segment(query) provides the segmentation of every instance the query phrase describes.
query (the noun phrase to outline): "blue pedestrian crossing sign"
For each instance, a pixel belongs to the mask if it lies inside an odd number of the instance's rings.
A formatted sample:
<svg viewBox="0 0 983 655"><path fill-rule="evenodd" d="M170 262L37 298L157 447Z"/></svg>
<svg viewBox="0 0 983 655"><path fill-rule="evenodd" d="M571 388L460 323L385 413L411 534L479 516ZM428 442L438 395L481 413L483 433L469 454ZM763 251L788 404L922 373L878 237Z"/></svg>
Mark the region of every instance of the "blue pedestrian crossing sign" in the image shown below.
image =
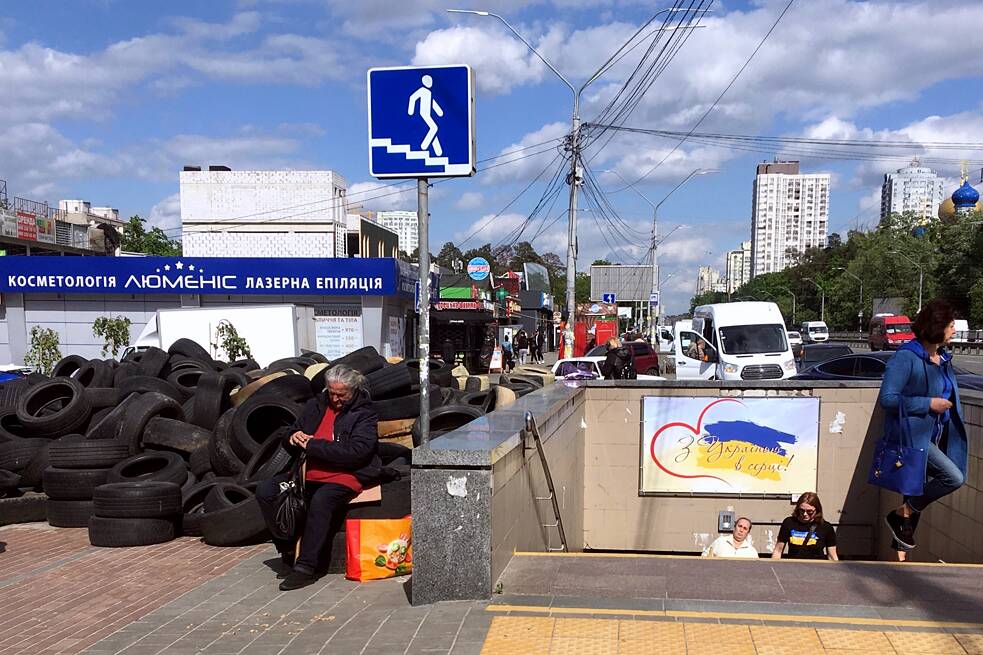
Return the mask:
<svg viewBox="0 0 983 655"><path fill-rule="evenodd" d="M471 68L465 65L446 66L372 68L367 73L370 175L380 178L446 177L469 176L475 173L475 146L473 74Z"/></svg>

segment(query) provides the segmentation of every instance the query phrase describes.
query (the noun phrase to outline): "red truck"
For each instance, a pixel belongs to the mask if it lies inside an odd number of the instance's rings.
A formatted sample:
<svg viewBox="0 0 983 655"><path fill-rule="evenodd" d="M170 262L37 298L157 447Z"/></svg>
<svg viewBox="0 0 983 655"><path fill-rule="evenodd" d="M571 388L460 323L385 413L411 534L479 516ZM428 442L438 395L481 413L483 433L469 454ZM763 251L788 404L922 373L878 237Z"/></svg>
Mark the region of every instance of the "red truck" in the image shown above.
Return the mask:
<svg viewBox="0 0 983 655"><path fill-rule="evenodd" d="M904 315L878 314L871 319L869 326L869 345L871 351L888 350L896 350L902 345L915 338L912 330L911 319Z"/></svg>

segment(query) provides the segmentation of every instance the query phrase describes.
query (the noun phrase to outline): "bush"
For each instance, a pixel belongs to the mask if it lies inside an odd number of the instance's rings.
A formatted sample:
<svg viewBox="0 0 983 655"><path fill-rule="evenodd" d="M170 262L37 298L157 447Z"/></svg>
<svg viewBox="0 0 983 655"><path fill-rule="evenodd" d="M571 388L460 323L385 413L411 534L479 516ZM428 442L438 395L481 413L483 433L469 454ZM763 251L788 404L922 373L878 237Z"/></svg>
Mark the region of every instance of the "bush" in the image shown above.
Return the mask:
<svg viewBox="0 0 983 655"><path fill-rule="evenodd" d="M115 358L120 349L128 345L130 337L129 330L131 323L130 319L122 316L116 316L115 318L105 317L100 317L96 319L93 325L93 335L104 339L105 343L102 349L102 355L105 356L110 353Z"/></svg>
<svg viewBox="0 0 983 655"><path fill-rule="evenodd" d="M35 326L31 329L31 348L25 356L25 364L33 366L35 370L49 376L55 364L63 357L59 348L59 335L54 329Z"/></svg>
<svg viewBox="0 0 983 655"><path fill-rule="evenodd" d="M252 357L249 346L245 339L238 335L237 331L233 325L227 320L221 320L216 328L216 340L218 344L212 344L223 349L226 353L228 361L234 361L239 359Z"/></svg>

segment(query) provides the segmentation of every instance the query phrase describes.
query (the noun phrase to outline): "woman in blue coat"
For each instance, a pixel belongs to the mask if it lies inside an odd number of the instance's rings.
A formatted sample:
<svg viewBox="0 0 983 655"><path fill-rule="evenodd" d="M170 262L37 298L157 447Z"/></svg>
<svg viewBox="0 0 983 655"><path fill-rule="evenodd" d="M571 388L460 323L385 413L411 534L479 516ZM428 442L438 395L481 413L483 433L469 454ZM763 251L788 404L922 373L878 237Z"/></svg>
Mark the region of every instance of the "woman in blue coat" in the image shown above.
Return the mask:
<svg viewBox="0 0 983 655"><path fill-rule="evenodd" d="M919 313L913 325L916 338L906 344L888 361L880 392L879 402L885 410L885 435L897 436L900 429L900 404L904 404L908 433L913 447L927 450L924 492L916 497L905 496L900 507L888 513L886 521L892 532L900 559L904 559L903 553L916 547L914 535L920 514L931 503L957 490L964 483L967 469L967 433L963 422L958 387L951 363L952 355L945 348L955 333L953 308L944 300L931 300Z"/></svg>

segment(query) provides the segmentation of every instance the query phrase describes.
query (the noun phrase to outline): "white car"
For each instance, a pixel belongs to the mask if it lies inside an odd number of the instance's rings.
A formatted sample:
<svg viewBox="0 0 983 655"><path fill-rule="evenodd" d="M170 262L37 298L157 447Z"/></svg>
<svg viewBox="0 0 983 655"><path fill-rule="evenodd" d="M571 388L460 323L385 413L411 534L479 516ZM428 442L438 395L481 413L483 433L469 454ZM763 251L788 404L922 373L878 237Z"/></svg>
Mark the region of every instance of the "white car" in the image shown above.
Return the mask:
<svg viewBox="0 0 983 655"><path fill-rule="evenodd" d="M566 379L574 380L579 379L603 379L600 368L606 357L594 356L584 356L584 357L560 359L552 366L551 371L558 381ZM636 380L664 380L665 378L658 376L638 374Z"/></svg>

